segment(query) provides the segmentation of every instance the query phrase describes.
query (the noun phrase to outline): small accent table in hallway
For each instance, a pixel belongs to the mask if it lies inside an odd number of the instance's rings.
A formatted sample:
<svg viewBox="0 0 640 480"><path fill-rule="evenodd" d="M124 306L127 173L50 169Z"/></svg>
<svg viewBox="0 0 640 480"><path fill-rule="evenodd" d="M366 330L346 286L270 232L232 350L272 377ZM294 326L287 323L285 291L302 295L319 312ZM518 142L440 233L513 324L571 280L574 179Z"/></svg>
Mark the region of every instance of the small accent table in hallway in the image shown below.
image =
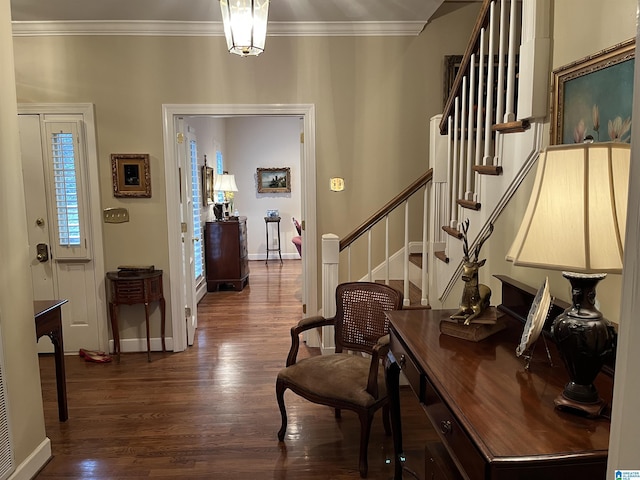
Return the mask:
<svg viewBox="0 0 640 480"><path fill-rule="evenodd" d="M151 361L150 350L149 315L149 303L158 300L161 313L161 329L162 351L166 352L165 341L165 300L163 295L162 270L155 270L150 272L130 273L125 274L115 271L108 272L106 275L111 287L111 295L109 305L109 310L114 342L114 353L120 361L120 341L117 315L118 311L118 306L123 304L128 305L143 303L145 310L145 320L148 361Z"/></svg>
<svg viewBox="0 0 640 480"><path fill-rule="evenodd" d="M69 301L64 299L62 300L39 300L33 301L35 325L36 327L36 341L40 338L45 335L49 337L54 347L57 393L59 416L59 420L63 422L68 419L68 413L66 389L66 379L64 359L63 335L61 313L61 307Z"/></svg>
<svg viewBox="0 0 640 480"><path fill-rule="evenodd" d="M278 252L280 262L282 265L281 246L280 227L280 223L281 217L277 216L264 216L266 232L266 257L265 264L267 264L269 259L269 252ZM275 223L277 227L277 248L275 247L272 248L269 243L269 223Z"/></svg>

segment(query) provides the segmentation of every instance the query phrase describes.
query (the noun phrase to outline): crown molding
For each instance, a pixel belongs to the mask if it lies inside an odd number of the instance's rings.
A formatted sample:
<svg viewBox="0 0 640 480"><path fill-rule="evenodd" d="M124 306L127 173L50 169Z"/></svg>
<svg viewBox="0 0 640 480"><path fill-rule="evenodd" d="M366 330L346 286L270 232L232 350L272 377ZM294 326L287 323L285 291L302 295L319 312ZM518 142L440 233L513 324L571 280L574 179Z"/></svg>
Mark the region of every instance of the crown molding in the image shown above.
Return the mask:
<svg viewBox="0 0 640 480"><path fill-rule="evenodd" d="M94 35L101 36L224 36L222 22L197 22L129 20L125 21L12 21L13 37L62 36ZM425 22L268 22L268 36L418 36L425 26Z"/></svg>

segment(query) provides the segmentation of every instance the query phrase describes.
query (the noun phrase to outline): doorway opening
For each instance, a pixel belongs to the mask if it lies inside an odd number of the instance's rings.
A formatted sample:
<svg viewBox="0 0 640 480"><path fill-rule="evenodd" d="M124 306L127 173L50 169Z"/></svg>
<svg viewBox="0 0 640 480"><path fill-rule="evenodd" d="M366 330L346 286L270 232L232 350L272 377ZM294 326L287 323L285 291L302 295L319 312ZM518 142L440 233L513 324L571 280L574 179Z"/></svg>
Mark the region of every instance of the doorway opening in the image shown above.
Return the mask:
<svg viewBox="0 0 640 480"><path fill-rule="evenodd" d="M196 309L196 305L190 304L195 296L190 292L186 292L184 286L187 281L183 248L184 242L191 242L190 232L183 232L182 221L180 180L181 174L179 168L180 161L181 135L180 126L183 118L200 116L225 117L270 117L279 116L296 117L302 120L302 131L300 149L300 170L301 214L305 227L304 231L305 253L302 257L302 275L303 279L302 302L306 312L314 314L318 311L317 292L317 262L315 146L315 106L310 104L274 105L211 105L172 104L163 106L163 126L165 161L165 172L169 251L169 262L171 274L170 291L174 351L184 351L188 345L187 332L184 326L186 316Z"/></svg>

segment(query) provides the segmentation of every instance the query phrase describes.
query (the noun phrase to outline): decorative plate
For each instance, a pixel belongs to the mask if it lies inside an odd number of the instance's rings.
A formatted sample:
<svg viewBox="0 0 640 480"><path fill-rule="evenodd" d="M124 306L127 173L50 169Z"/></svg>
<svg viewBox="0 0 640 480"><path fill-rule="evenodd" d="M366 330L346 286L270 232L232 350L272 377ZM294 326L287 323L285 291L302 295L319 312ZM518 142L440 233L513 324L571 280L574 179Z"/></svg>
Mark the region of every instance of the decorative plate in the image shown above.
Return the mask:
<svg viewBox="0 0 640 480"><path fill-rule="evenodd" d="M519 357L525 353L536 341L539 337L547 317L551 304L551 297L549 287L548 276L542 285L539 289L534 299L527 317L520 343L516 350L516 355Z"/></svg>

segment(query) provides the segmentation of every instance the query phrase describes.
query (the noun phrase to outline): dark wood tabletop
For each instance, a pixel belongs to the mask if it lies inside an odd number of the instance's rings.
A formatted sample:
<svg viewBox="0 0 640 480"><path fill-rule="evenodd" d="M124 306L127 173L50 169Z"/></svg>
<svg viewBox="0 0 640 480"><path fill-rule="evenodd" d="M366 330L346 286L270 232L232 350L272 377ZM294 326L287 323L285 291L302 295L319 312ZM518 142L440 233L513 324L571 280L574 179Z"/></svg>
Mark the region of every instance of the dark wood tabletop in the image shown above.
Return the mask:
<svg viewBox="0 0 640 480"><path fill-rule="evenodd" d="M441 334L439 330L440 319L451 315L455 310L426 310L404 310L387 313L391 321L392 341L407 355L432 386L486 462L561 462L569 456L579 462L606 462L609 440L610 422L607 418L589 419L554 408L554 399L563 389L568 376L553 343L549 341L549 347L554 366L550 365L541 340L537 346L529 371L524 369L525 359L516 357L515 352L522 333L522 323L506 315L508 328L478 343ZM601 373L595 384L606 402L611 402L613 379ZM428 404L429 400L423 397L420 401ZM419 390L416 395L424 395Z"/></svg>

